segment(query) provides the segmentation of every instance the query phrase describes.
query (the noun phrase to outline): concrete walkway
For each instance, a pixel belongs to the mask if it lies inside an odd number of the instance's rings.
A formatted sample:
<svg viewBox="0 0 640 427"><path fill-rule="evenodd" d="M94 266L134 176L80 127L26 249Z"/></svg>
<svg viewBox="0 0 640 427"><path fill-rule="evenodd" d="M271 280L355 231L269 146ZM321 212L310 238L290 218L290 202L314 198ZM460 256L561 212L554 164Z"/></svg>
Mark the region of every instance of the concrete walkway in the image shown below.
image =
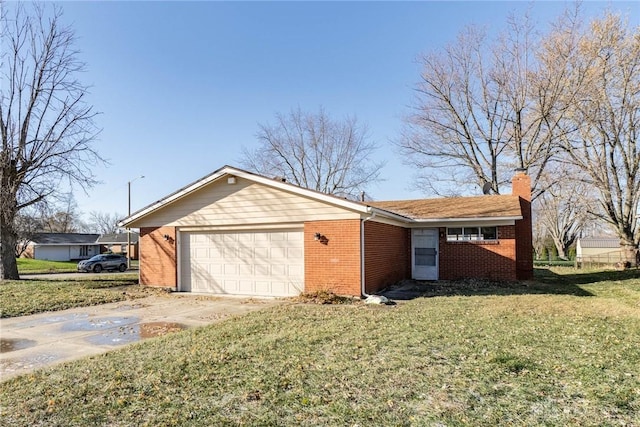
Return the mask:
<svg viewBox="0 0 640 427"><path fill-rule="evenodd" d="M102 353L145 339L184 329L210 324L232 316L281 304L283 300L230 297L216 297L172 293L127 301L12 318L0 319L0 381L18 375L28 373L36 369L62 362Z"/></svg>

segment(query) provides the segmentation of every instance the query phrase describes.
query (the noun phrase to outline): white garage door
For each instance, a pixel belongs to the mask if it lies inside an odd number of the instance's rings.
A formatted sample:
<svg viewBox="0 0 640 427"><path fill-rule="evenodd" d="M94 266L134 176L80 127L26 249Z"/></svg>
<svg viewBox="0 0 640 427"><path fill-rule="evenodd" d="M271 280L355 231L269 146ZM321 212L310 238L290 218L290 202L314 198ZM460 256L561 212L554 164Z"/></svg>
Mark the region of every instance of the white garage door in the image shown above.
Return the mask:
<svg viewBox="0 0 640 427"><path fill-rule="evenodd" d="M63 261L70 261L70 252L68 246L37 246L35 249L35 254L34 258L40 260Z"/></svg>
<svg viewBox="0 0 640 427"><path fill-rule="evenodd" d="M184 291L223 294L268 296L289 296L301 294L304 287L304 249L303 232L299 230L274 230L270 231L225 232L182 232L181 237L181 275L180 290Z"/></svg>

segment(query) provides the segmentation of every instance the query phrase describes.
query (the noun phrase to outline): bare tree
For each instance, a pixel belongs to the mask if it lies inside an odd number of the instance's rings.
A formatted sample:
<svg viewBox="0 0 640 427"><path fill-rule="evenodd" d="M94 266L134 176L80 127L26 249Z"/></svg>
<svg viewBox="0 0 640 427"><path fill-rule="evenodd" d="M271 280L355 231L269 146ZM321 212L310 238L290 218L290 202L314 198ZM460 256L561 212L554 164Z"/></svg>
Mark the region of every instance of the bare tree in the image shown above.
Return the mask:
<svg viewBox="0 0 640 427"><path fill-rule="evenodd" d="M322 192L355 199L370 184L379 180L379 174L383 164L373 162L371 157L378 146L367 140L367 129L358 123L357 119L353 117L342 120L333 120L322 108L316 113L304 112L297 108L286 115L277 114L275 124L260 125L257 136L261 145L254 151L244 149L242 163L244 167L262 174L281 177L297 185Z"/></svg>
<svg viewBox="0 0 640 427"><path fill-rule="evenodd" d="M95 211L90 212L87 227L88 230L102 234L108 234L117 232L119 228L117 224L120 219L124 217L124 215L116 213L112 213L112 214Z"/></svg>
<svg viewBox="0 0 640 427"><path fill-rule="evenodd" d="M33 239L34 235L42 230L42 223L38 217L30 214L22 212L15 217L15 226L17 238L15 249L15 256L20 257L27 250L28 246Z"/></svg>
<svg viewBox="0 0 640 427"><path fill-rule="evenodd" d="M46 203L39 204L40 223L42 224L41 232L52 233L75 233L80 232L86 227L81 220L81 215L78 210L76 201L72 193L62 193L51 197L51 200Z"/></svg>
<svg viewBox="0 0 640 427"><path fill-rule="evenodd" d="M640 36L640 28L632 28L619 16L608 13L603 17L592 21L590 27L580 34L579 42L575 46L575 54L570 64L571 79L567 79L566 85L574 85L578 94L567 120L569 126L579 130L565 139L565 147L573 164L587 176L586 182L597 189L600 208L594 213L614 227L626 252L628 261L635 261L635 255L640 239L638 223L640 192L640 144L638 139L640 130ZM548 52L549 57L555 52Z"/></svg>
<svg viewBox="0 0 640 427"><path fill-rule="evenodd" d="M559 259L567 259L568 250L576 241L593 212L589 205L593 189L580 181L577 173L572 173L568 170L558 168L548 173L551 184L544 184L547 190L539 196L535 203L535 216L537 225L536 229L542 235L551 238L556 248Z"/></svg>
<svg viewBox="0 0 640 427"><path fill-rule="evenodd" d="M456 42L439 51L423 56L421 60L423 71L418 85L414 113L407 119L404 134L398 143L409 164L416 166L429 183L430 190L437 193L450 192L452 186L457 190L466 190L489 183L493 193L499 193L501 185L507 182L514 168L526 168L532 177L532 190L534 199L543 191L541 179L547 166L557 150L558 140L565 130L559 125L567 107L561 103L568 98L562 82L563 75L557 72L558 63L547 64L538 60L538 48L541 40L527 16L518 18L511 16L507 28L496 40L490 40L485 32L474 27L467 27L458 37Z"/></svg>
<svg viewBox="0 0 640 427"><path fill-rule="evenodd" d="M81 84L76 77L84 68L74 47L74 32L61 23L62 10L54 6L49 10L36 3L28 5L2 3L0 20L0 43L2 47L0 61L0 128L2 143L0 158L1 183L0 208L0 279L19 279L14 251L17 239L15 225L16 215L23 209L48 199L63 183L77 184L85 188L95 184L92 167L102 160L91 144L98 132L94 122L96 112L85 101L87 87Z"/></svg>
<svg viewBox="0 0 640 427"><path fill-rule="evenodd" d="M443 192L439 184L443 183L460 188L464 187L463 182L470 182L480 187L489 181L494 192L498 193L500 184L506 179L499 175L498 160L506 148L508 139L507 132L508 124L501 109L500 99L504 98L503 90L492 77L493 71L487 54L488 46L486 33L474 27L468 27L458 35L456 43L448 46L442 51L425 55L420 59L423 69L420 82L416 89L417 96L414 114L407 119L407 125L399 144L407 162L421 170L432 191L436 193Z"/></svg>

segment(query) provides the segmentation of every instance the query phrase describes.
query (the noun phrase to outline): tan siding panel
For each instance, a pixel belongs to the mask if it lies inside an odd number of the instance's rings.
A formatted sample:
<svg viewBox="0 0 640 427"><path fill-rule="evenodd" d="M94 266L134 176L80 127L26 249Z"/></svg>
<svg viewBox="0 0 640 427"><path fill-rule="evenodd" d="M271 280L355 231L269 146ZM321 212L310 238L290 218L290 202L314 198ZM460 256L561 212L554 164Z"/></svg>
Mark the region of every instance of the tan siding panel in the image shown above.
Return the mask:
<svg viewBox="0 0 640 427"><path fill-rule="evenodd" d="M252 224L263 224L287 222L300 222L312 220L339 219L355 219L361 216L357 213L280 190L238 178L236 185L228 185L225 180L215 182L132 224L135 227L158 226L187 226L210 225L214 226Z"/></svg>

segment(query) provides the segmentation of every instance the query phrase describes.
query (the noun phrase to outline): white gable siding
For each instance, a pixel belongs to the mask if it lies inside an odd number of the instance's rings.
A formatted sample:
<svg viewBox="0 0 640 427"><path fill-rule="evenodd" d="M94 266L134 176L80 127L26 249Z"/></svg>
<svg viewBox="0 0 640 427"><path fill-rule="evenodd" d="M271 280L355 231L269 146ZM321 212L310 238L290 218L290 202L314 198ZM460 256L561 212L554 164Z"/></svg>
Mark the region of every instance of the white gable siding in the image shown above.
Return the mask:
<svg viewBox="0 0 640 427"><path fill-rule="evenodd" d="M132 223L129 227L181 226L213 226L288 223L316 220L359 219L361 214L277 189L238 178L232 186L223 178L159 210Z"/></svg>

